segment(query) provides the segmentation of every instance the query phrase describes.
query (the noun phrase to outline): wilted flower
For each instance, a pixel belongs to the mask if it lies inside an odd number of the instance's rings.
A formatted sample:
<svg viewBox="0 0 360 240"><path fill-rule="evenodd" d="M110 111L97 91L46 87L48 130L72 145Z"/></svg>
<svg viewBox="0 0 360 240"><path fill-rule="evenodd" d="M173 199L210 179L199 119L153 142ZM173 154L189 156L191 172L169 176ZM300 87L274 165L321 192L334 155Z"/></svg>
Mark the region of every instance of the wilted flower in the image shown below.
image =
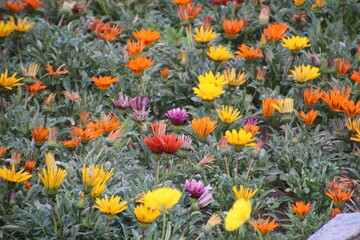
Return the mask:
<svg viewBox="0 0 360 240"><path fill-rule="evenodd" d="M262 24L268 24L270 15L270 8L268 6L264 5L262 5L260 10L259 19L259 23Z"/></svg>
<svg viewBox="0 0 360 240"><path fill-rule="evenodd" d="M136 122L143 122L147 120L148 119L148 115L150 111L151 110L145 110L145 106L143 109L139 110L134 110L134 113L130 115L131 119L132 119Z"/></svg>
<svg viewBox="0 0 360 240"><path fill-rule="evenodd" d="M146 108L149 102L149 98L140 96L138 96L136 97L131 99L129 102L130 107L134 110L140 111L145 108Z"/></svg>
<svg viewBox="0 0 360 240"><path fill-rule="evenodd" d="M156 121L156 122L151 123L151 126L154 136L158 136L161 137L165 135L166 129L168 125L166 123L162 122L160 123Z"/></svg>
<svg viewBox="0 0 360 240"><path fill-rule="evenodd" d="M177 109L172 109L168 111L165 115L167 117L168 117L172 124L177 125L175 126L180 126L184 125L186 119L189 115L186 109L176 108Z"/></svg>
<svg viewBox="0 0 360 240"><path fill-rule="evenodd" d="M193 198L198 198L206 192L212 190L212 187L209 185L205 187L203 182L202 181L198 181L194 179L190 180L192 181L186 180L185 184L181 184L181 186L185 188L189 196Z"/></svg>
<svg viewBox="0 0 360 240"><path fill-rule="evenodd" d="M124 110L128 108L129 106L130 108L130 101L129 97L121 92L120 92L119 96L117 100L112 100L115 107L121 110Z"/></svg>
<svg viewBox="0 0 360 240"><path fill-rule="evenodd" d="M55 72L53 69L53 66L50 66L49 63L45 69L48 71L49 76L50 75L58 76L61 75L67 74L70 72L66 69L62 70L63 67L65 67L65 64L63 64L59 67L58 67Z"/></svg>
<svg viewBox="0 0 360 240"><path fill-rule="evenodd" d="M186 136L188 135L181 134L180 136L179 134L179 139L182 139L183 140L183 144L180 147L181 150L186 150L186 151L190 150L192 142L192 140L191 136Z"/></svg>
<svg viewBox="0 0 360 240"><path fill-rule="evenodd" d="M239 71L237 75L236 74L236 69L234 68L230 68L232 69L228 69L224 70L223 75L225 79L225 80L230 86L234 87L239 86L246 82L248 80L247 78L247 74L244 72Z"/></svg>
<svg viewBox="0 0 360 240"><path fill-rule="evenodd" d="M199 165L202 166L203 166L210 163L214 162L216 159L215 160L214 155L209 154L205 154L203 158L203 159L200 160Z"/></svg>
<svg viewBox="0 0 360 240"><path fill-rule="evenodd" d="M203 229L204 230L204 234L205 233L211 232L209 231L215 226L221 222L221 219L215 212L208 220L206 224Z"/></svg>
<svg viewBox="0 0 360 240"><path fill-rule="evenodd" d="M214 201L213 195L210 192L206 191L198 198L197 203L197 204L200 208L204 208L205 207Z"/></svg>
<svg viewBox="0 0 360 240"><path fill-rule="evenodd" d="M207 30L211 29L212 19L210 16L204 16L203 18L202 16L202 20L201 18L203 25L204 29Z"/></svg>
<svg viewBox="0 0 360 240"><path fill-rule="evenodd" d="M309 21L305 18L309 15L305 13L300 13L298 14L293 14L292 19L291 17L291 21L298 23L298 24L302 24L302 23L304 24L308 22Z"/></svg>

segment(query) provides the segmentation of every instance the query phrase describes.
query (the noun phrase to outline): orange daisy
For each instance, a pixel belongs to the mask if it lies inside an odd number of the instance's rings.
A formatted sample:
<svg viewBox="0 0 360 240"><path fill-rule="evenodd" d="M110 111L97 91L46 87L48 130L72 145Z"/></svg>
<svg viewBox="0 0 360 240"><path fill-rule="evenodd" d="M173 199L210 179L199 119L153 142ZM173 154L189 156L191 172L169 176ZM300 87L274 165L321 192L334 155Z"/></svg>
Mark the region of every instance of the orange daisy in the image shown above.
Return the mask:
<svg viewBox="0 0 360 240"><path fill-rule="evenodd" d="M351 64L351 60L343 58L340 58L335 60L336 70L337 68L337 74L340 76L345 76L350 69L351 69L353 65Z"/></svg>
<svg viewBox="0 0 360 240"><path fill-rule="evenodd" d="M333 208L335 209L331 209L330 214L331 214L331 218L333 218L338 214L342 213L342 212L340 208Z"/></svg>
<svg viewBox="0 0 360 240"><path fill-rule="evenodd" d="M195 6L193 3L189 3L189 4L183 6L179 6L177 10L177 11L180 21L185 22L186 22L189 20L196 18L196 17L201 10L203 8L199 6Z"/></svg>
<svg viewBox="0 0 360 240"><path fill-rule="evenodd" d="M25 164L25 168L27 172L31 173L34 169L36 165L36 162L34 161L26 161Z"/></svg>
<svg viewBox="0 0 360 240"><path fill-rule="evenodd" d="M108 114L103 117L99 123L98 121L98 129L103 131L105 132L109 132L120 129L121 127L121 122L119 119L118 121L116 116L112 116L112 114Z"/></svg>
<svg viewBox="0 0 360 240"><path fill-rule="evenodd" d="M6 147L0 147L0 158L3 156L7 149Z"/></svg>
<svg viewBox="0 0 360 240"><path fill-rule="evenodd" d="M255 48L254 46L249 49L247 47L245 44L243 44L237 49L241 50L234 53L236 53L238 58L243 57L248 60L250 60L256 57L263 57L263 54L262 54L260 49L259 48Z"/></svg>
<svg viewBox="0 0 360 240"><path fill-rule="evenodd" d="M8 10L13 13L20 11L28 4L25 3L21 3L19 2L21 1L17 0L13 2L11 0L7 0L5 5Z"/></svg>
<svg viewBox="0 0 360 240"><path fill-rule="evenodd" d="M62 65L55 70L57 71L54 71L52 66L48 65L47 66L45 69L46 70L50 73L47 74L51 75L55 75L56 76L66 74L70 73L69 72L69 71L65 69L63 70L60 69L62 68L66 65L64 64Z"/></svg>
<svg viewBox="0 0 360 240"><path fill-rule="evenodd" d="M147 30L143 29L137 32L133 32L133 35L137 40L142 41L143 41L144 45L147 46L151 45L154 41L158 40L161 36L160 35L157 31L153 31L150 29Z"/></svg>
<svg viewBox="0 0 360 240"><path fill-rule="evenodd" d="M328 189L328 192L327 190L326 195L332 199L335 204L341 205L346 201L352 197L354 193L354 189L353 191L349 191L343 190L339 188L337 189Z"/></svg>
<svg viewBox="0 0 360 240"><path fill-rule="evenodd" d="M34 84L29 86L27 85L24 86L29 90L30 95L31 94L35 94L42 90L47 88L47 86L46 85L42 85L42 83L43 82L39 81L38 82Z"/></svg>
<svg viewBox="0 0 360 240"><path fill-rule="evenodd" d="M35 10L37 8L43 4L43 2L39 0L25 0L25 2L28 8Z"/></svg>
<svg viewBox="0 0 360 240"><path fill-rule="evenodd" d="M341 103L342 111L349 117L356 117L359 113L360 115L360 102L359 100L355 106L355 104L353 100L347 100Z"/></svg>
<svg viewBox="0 0 360 240"><path fill-rule="evenodd" d="M191 126L194 131L199 138L204 138L208 136L216 127L217 121L211 121L210 117L205 117L201 118L193 119L191 123Z"/></svg>
<svg viewBox="0 0 360 240"><path fill-rule="evenodd" d="M36 129L35 127L35 129L31 131L32 137L34 140L36 144L40 144L44 142L47 138L50 130L42 126L41 126Z"/></svg>
<svg viewBox="0 0 360 240"><path fill-rule="evenodd" d="M72 137L70 140L66 140L62 141L62 144L65 146L69 148L75 148L77 146L82 142L80 138L76 137Z"/></svg>
<svg viewBox="0 0 360 240"><path fill-rule="evenodd" d="M133 41L129 39L128 39L126 43L127 47L128 55L130 57L136 57L140 55L142 53L143 49L145 46L143 41Z"/></svg>
<svg viewBox="0 0 360 240"><path fill-rule="evenodd" d="M101 38L107 41L113 41L117 40L118 35L119 35L125 30L120 27L116 25L111 25L107 23L107 24L104 25L101 30L102 30L102 33L100 35Z"/></svg>
<svg viewBox="0 0 360 240"><path fill-rule="evenodd" d="M110 76L101 76L99 77L94 77L92 78L94 83L98 88L102 90L106 90L111 84L116 82L120 80L119 79L118 77L114 77L114 78Z"/></svg>
<svg viewBox="0 0 360 240"><path fill-rule="evenodd" d="M303 111L300 112L301 117L302 117L306 124L310 126L311 125L312 125L315 120L316 119L318 115L318 111L311 109L313 110L311 110L307 113L306 113Z"/></svg>
<svg viewBox="0 0 360 240"><path fill-rule="evenodd" d="M274 23L272 24L271 24L266 28L264 30L265 35L268 40L272 42L276 42L286 36L285 33L289 27L284 24L280 23Z"/></svg>
<svg viewBox="0 0 360 240"><path fill-rule="evenodd" d="M269 98L268 99L262 100L262 110L263 116L267 118L271 117L274 113L275 112L275 108L272 106L278 104L278 100L277 99Z"/></svg>
<svg viewBox="0 0 360 240"><path fill-rule="evenodd" d="M90 125L83 129L80 127L74 126L71 128L71 132L75 135L79 136L84 141L88 141L92 139L94 139L100 137L103 133L103 131L98 129L92 125Z"/></svg>
<svg viewBox="0 0 360 240"><path fill-rule="evenodd" d="M244 132L251 133L253 138L254 136L255 138L255 136L259 130L261 128L255 125L250 124L246 124L243 129L246 131Z"/></svg>
<svg viewBox="0 0 360 240"><path fill-rule="evenodd" d="M82 101L82 99L80 95L79 96L79 92L75 92L71 93L67 91L62 91L61 93L72 101L79 100L81 103Z"/></svg>
<svg viewBox="0 0 360 240"><path fill-rule="evenodd" d="M244 21L242 20L233 19L235 20L224 19L226 20L223 20L222 25L226 35L231 38L236 36L237 34L241 29L244 23Z"/></svg>
<svg viewBox="0 0 360 240"><path fill-rule="evenodd" d="M253 221L249 221L249 222L254 228L254 232L260 231L261 234L265 234L269 232L270 231L274 230L275 228L279 226L279 224L276 224L274 218L270 223L270 218L269 216L266 220L260 219L260 214L259 216L259 220L258 218L257 222Z"/></svg>
<svg viewBox="0 0 360 240"><path fill-rule="evenodd" d="M355 81L359 83L360 83L360 70L358 71L354 71L350 77L350 79Z"/></svg>
<svg viewBox="0 0 360 240"><path fill-rule="evenodd" d="M323 96L324 92L324 91L321 90L321 88L316 89L313 93L313 87L311 87L306 89L305 88L304 95L304 101L307 106L312 106L314 104Z"/></svg>
<svg viewBox="0 0 360 240"><path fill-rule="evenodd" d="M154 61L145 57L137 57L137 58L130 60L129 60L127 65L124 66L128 67L134 74L140 74L149 67L153 65L154 63Z"/></svg>
<svg viewBox="0 0 360 240"><path fill-rule="evenodd" d="M293 203L292 206L288 208L292 210L296 213L297 216L301 217L305 217L308 212L309 212L311 208L311 204L310 202L305 205L303 201L299 201L301 202L296 202L295 205Z"/></svg>
<svg viewBox="0 0 360 240"><path fill-rule="evenodd" d="M351 88L348 88L346 87L340 90L337 88L333 88L329 93L327 92L324 93L322 97L322 100L326 102L329 107L332 111L341 112L342 112L341 107L342 109L342 103L348 99L350 95L351 91Z"/></svg>
<svg viewBox="0 0 360 240"><path fill-rule="evenodd" d="M169 75L170 70L168 69L170 68L166 68L161 70L160 69L160 74L165 78L167 79Z"/></svg>
<svg viewBox="0 0 360 240"><path fill-rule="evenodd" d="M81 111L79 115L80 120L80 124L83 126L86 126L88 123L88 119L90 115L90 112L82 111Z"/></svg>
<svg viewBox="0 0 360 240"><path fill-rule="evenodd" d="M173 0L172 4L185 5L186 5L192 2L192 0Z"/></svg>

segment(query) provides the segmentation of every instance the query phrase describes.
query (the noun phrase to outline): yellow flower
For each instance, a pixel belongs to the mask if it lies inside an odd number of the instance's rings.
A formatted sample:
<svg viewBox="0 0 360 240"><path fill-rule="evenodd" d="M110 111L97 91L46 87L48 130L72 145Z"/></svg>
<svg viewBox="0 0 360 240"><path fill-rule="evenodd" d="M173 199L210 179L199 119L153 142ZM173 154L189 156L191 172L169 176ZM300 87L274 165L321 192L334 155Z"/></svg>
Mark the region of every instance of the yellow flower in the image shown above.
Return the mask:
<svg viewBox="0 0 360 240"><path fill-rule="evenodd" d="M96 165L90 165L92 166L88 167L87 168L85 164L82 169L82 180L85 188L88 190L103 182L105 184L107 183L111 176L115 175L114 174L112 168L109 172L105 172L104 168L102 167L100 168Z"/></svg>
<svg viewBox="0 0 360 240"><path fill-rule="evenodd" d="M310 39L306 37L302 37L298 36L294 37L293 35L293 37L283 38L283 42L282 46L291 50L295 52L297 52L303 49L303 48L311 46L309 43L308 45L308 43Z"/></svg>
<svg viewBox="0 0 360 240"><path fill-rule="evenodd" d="M325 4L325 0L315 0L315 4L313 5L312 5L311 9L315 8L322 9L323 8Z"/></svg>
<svg viewBox="0 0 360 240"><path fill-rule="evenodd" d="M40 68L40 65L36 63L30 63L30 65L26 69L21 63L20 67L21 65L22 72L25 77L32 78L36 80L37 80L36 76Z"/></svg>
<svg viewBox="0 0 360 240"><path fill-rule="evenodd" d="M141 223L145 223L146 224L151 223L162 213L157 209L153 209L149 208L144 205L141 205L134 208L134 213L137 220Z"/></svg>
<svg viewBox="0 0 360 240"><path fill-rule="evenodd" d="M124 201L120 203L121 197L119 196L113 197L115 196L111 196L110 200L106 194L105 197L106 198L101 199L97 198L95 208L97 208L103 213L109 215L114 215L123 211L128 207L124 205L128 204L127 203L127 201Z"/></svg>
<svg viewBox="0 0 360 240"><path fill-rule="evenodd" d="M242 117L240 114L239 110L236 108L233 112L233 107L231 106L221 106L221 111L217 109L216 110L217 113L219 118L220 118L222 122L229 124L233 122Z"/></svg>
<svg viewBox="0 0 360 240"><path fill-rule="evenodd" d="M228 213L225 219L225 227L227 231L233 231L237 229L243 225L250 217L251 211L252 211L251 206L250 200L240 199L233 204L233 206Z"/></svg>
<svg viewBox="0 0 360 240"><path fill-rule="evenodd" d="M291 98L286 98L284 99L279 99L277 104L273 104L272 102L271 106L273 107L277 110L282 114L287 113L292 113L294 111L293 104L293 99Z"/></svg>
<svg viewBox="0 0 360 240"><path fill-rule="evenodd" d="M224 76L219 73L218 72L215 76L212 71L205 73L204 77L203 75L199 75L198 78L200 84L208 84L212 83L216 85L216 86L220 86L222 87L227 84L227 82Z"/></svg>
<svg viewBox="0 0 360 240"><path fill-rule="evenodd" d="M355 133L356 137L349 138L354 141L360 142L360 129L355 129Z"/></svg>
<svg viewBox="0 0 360 240"><path fill-rule="evenodd" d="M220 45L216 48L213 46L211 46L209 50L210 50L207 54L209 57L215 61L224 61L233 57L235 57L225 48L227 47L223 47Z"/></svg>
<svg viewBox="0 0 360 240"><path fill-rule="evenodd" d="M39 172L38 175L39 177L42 181L45 187L49 194L55 194L58 188L59 188L65 177L67 175L66 170L61 169L56 167L48 167L46 170L44 167L43 171L43 175L42 176Z"/></svg>
<svg viewBox="0 0 360 240"><path fill-rule="evenodd" d="M92 188L91 191L90 195L92 198L96 198L100 196L106 188L106 182L101 182L99 183Z"/></svg>
<svg viewBox="0 0 360 240"><path fill-rule="evenodd" d="M223 76L224 76L226 81L229 85L234 87L242 85L243 83L247 81L247 75L244 71L243 73L239 72L236 76L236 70L235 68L231 68L231 69L224 70Z"/></svg>
<svg viewBox="0 0 360 240"><path fill-rule="evenodd" d="M27 18L26 16L23 20L18 18L17 20L17 24L16 25L15 20L13 16L10 16L10 20L11 22L14 26L14 30L20 32L26 32L30 30L33 27L35 23L33 22L27 24Z"/></svg>
<svg viewBox="0 0 360 240"><path fill-rule="evenodd" d="M15 183L19 183L29 179L33 176L28 173L29 172L24 172L25 169L23 169L17 172L15 170L15 165L12 165L12 169L11 170L5 167L5 166L1 169L0 170L0 178L2 178L6 181Z"/></svg>
<svg viewBox="0 0 360 240"><path fill-rule="evenodd" d="M196 34L193 35L195 40L196 41L200 43L207 43L214 39L216 36L216 32L213 32L211 28L209 29L205 29L202 25L199 30L199 28L195 28L195 30Z"/></svg>
<svg viewBox="0 0 360 240"><path fill-rule="evenodd" d="M15 73L10 77L8 77L8 70L5 70L5 73L2 73L0 76L0 87L2 87L9 90L12 90L13 87L18 86L24 85L24 83L19 83L17 82L21 80L24 78L21 78L17 79L16 77L17 73Z"/></svg>
<svg viewBox="0 0 360 240"><path fill-rule="evenodd" d="M291 73L292 71L292 75L288 75L288 77L292 77L296 79L294 80L301 83L305 83L306 82L314 79L321 75L321 74L319 71L320 69L316 67L312 67L311 65L304 66L306 65L301 65L303 66L296 66L294 70L290 70Z"/></svg>
<svg viewBox="0 0 360 240"><path fill-rule="evenodd" d="M249 188L244 188L243 185L240 185L240 187L238 191L236 186L233 186L232 191L233 189L234 194L237 199L242 199L249 200L255 195L258 190L259 189L257 189L253 191Z"/></svg>
<svg viewBox="0 0 360 240"><path fill-rule="evenodd" d="M348 117L347 120L346 125L349 130L356 133L356 129L360 129L360 118L356 118L358 119Z"/></svg>
<svg viewBox="0 0 360 240"><path fill-rule="evenodd" d="M225 133L226 138L227 136L228 143L229 143L236 146L254 146L257 144L251 142L255 140L256 139L252 137L252 133L248 133L243 129L240 128L238 132L234 129L230 132L228 129Z"/></svg>
<svg viewBox="0 0 360 240"><path fill-rule="evenodd" d="M208 101L210 101L218 97L223 93L225 92L221 86L216 86L215 84L211 83L200 83L198 86L198 88L193 88L194 92L197 96L203 100Z"/></svg>
<svg viewBox="0 0 360 240"><path fill-rule="evenodd" d="M293 0L294 4L299 7L300 6L302 6L304 4L305 0Z"/></svg>
<svg viewBox="0 0 360 240"><path fill-rule="evenodd" d="M15 27L13 24L14 23L8 22L0 21L0 38L4 38L11 34L14 31Z"/></svg>
<svg viewBox="0 0 360 240"><path fill-rule="evenodd" d="M56 163L55 158L53 153L49 153L45 154L45 160L47 168L53 168L55 167L56 169Z"/></svg>
<svg viewBox="0 0 360 240"><path fill-rule="evenodd" d="M167 188L159 188L152 192L150 191L147 193L141 201L143 203L148 207L152 209L156 209L167 212L167 210L172 208L175 204L177 204L181 197L181 192L175 189Z"/></svg>

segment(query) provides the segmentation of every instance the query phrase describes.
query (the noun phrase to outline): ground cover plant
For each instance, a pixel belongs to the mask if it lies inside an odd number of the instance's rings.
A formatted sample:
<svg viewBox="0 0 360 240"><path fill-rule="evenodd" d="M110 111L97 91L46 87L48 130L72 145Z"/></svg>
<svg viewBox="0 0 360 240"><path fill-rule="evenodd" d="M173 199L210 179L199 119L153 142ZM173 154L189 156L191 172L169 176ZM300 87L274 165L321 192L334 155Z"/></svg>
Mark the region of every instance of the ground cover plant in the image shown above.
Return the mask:
<svg viewBox="0 0 360 240"><path fill-rule="evenodd" d="M0 237L6 239L306 239L336 214L359 211L360 143L360 3L356 0L138 0L90 0L78 1L4 0L0 6L0 184Z"/></svg>

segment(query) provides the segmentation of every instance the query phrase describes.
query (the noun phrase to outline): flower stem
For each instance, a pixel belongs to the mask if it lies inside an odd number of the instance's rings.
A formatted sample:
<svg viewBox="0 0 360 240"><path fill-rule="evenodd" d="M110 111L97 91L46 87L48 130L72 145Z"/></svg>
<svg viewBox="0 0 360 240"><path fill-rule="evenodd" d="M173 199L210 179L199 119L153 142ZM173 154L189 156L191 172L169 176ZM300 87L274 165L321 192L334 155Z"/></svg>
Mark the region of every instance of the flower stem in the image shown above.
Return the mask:
<svg viewBox="0 0 360 240"><path fill-rule="evenodd" d="M0 105L1 113L3 121L4 132L7 132L7 127L5 115L5 110L4 99L2 93L0 95Z"/></svg>
<svg viewBox="0 0 360 240"><path fill-rule="evenodd" d="M201 233L195 240L199 240L204 234L205 233Z"/></svg>
<svg viewBox="0 0 360 240"><path fill-rule="evenodd" d="M56 215L54 205L53 199L54 198L50 197L49 202L51 206L51 211L54 227L54 231L56 237L58 233L58 228L56 219Z"/></svg>
<svg viewBox="0 0 360 240"><path fill-rule="evenodd" d="M108 240L111 240L110 229L110 221L108 221L107 228Z"/></svg>
<svg viewBox="0 0 360 240"><path fill-rule="evenodd" d="M160 162L160 160L157 160L156 169L155 169L154 184L154 190L156 187L158 182L159 176Z"/></svg>
<svg viewBox="0 0 360 240"><path fill-rule="evenodd" d="M256 227L257 234L258 232L259 238L260 240L264 240L263 239L262 235L259 229L257 228Z"/></svg>
<svg viewBox="0 0 360 240"><path fill-rule="evenodd" d="M162 235L162 240L166 239L165 238L166 223L166 214L164 211L163 216L163 220Z"/></svg>
<svg viewBox="0 0 360 240"><path fill-rule="evenodd" d="M246 174L245 180L246 179L247 180L250 174L252 166L253 166L254 160L253 158L252 158L249 165L248 170Z"/></svg>
<svg viewBox="0 0 360 240"><path fill-rule="evenodd" d="M225 164L227 172L227 173L229 176L230 177L231 177L228 163L227 158L225 155L224 160Z"/></svg>

